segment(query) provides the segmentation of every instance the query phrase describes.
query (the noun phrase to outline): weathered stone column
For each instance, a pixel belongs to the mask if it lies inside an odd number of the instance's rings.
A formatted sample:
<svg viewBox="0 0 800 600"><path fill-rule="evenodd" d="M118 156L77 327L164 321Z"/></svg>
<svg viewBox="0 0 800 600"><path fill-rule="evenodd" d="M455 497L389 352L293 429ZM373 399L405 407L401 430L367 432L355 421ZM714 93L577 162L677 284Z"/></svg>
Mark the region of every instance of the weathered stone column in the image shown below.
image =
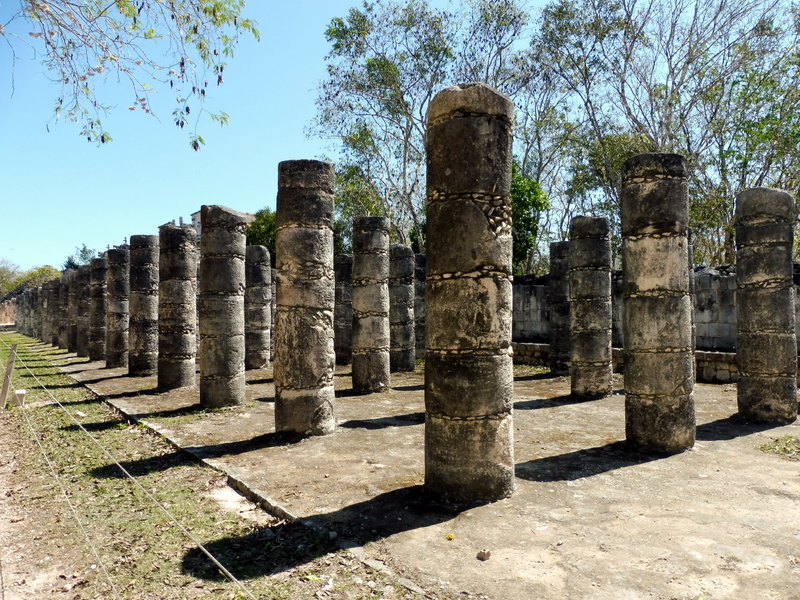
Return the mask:
<svg viewBox="0 0 800 600"><path fill-rule="evenodd" d="M92 259L90 266L90 302L88 348L88 356L91 361L98 361L105 360L106 356L106 260L104 255L103 257Z"/></svg>
<svg viewBox="0 0 800 600"><path fill-rule="evenodd" d="M197 269L197 251L195 241L196 234L194 228L167 223L159 228L159 284L158 307L158 388L166 390L195 385L196 329L196 305L195 284Z"/></svg>
<svg viewBox="0 0 800 600"><path fill-rule="evenodd" d="M681 156L673 154L642 154L627 160L623 166L622 206L621 217L623 244L623 333L625 348L626 432L628 441L643 449L664 452L677 452L692 447L695 439L695 417L693 396L692 309L688 271L688 201L686 160Z"/></svg>
<svg viewBox="0 0 800 600"><path fill-rule="evenodd" d="M68 322L69 316L69 299L68 276L68 271L64 271L61 275L58 281L58 289L57 308L58 312L57 321L57 344L60 349L68 349L68 338L69 326Z"/></svg>
<svg viewBox="0 0 800 600"><path fill-rule="evenodd" d="M353 258L351 254L335 255L334 260L335 294L334 323L334 347L337 364L349 364L352 360L352 272Z"/></svg>
<svg viewBox="0 0 800 600"><path fill-rule="evenodd" d="M425 320L426 310L425 299L426 277L426 255L418 252L415 256L414 293L415 293L414 312L415 327L416 349L415 356L418 358L424 358L425 354Z"/></svg>
<svg viewBox="0 0 800 600"><path fill-rule="evenodd" d="M130 270L130 254L127 245L107 250L107 262L106 279L107 293L106 330L106 368L124 367L128 367L129 317Z"/></svg>
<svg viewBox="0 0 800 600"><path fill-rule="evenodd" d="M37 331L36 337L42 341L46 340L46 331L47 327L46 316L47 294L47 283L45 283L38 288L37 309L36 321L37 321L36 327Z"/></svg>
<svg viewBox="0 0 800 600"><path fill-rule="evenodd" d="M509 99L483 84L467 84L447 88L435 97L429 107L427 137L427 248L425 408L425 488L446 498L463 501L495 500L510 496L514 490L513 421L512 413L513 379L511 341L512 327L512 276L511 175L513 104Z"/></svg>
<svg viewBox="0 0 800 600"><path fill-rule="evenodd" d="M258 369L268 367L270 357L272 285L270 259L270 253L266 247L258 245L251 245L246 247L245 284L245 369Z"/></svg>
<svg viewBox="0 0 800 600"><path fill-rule="evenodd" d="M49 282L47 302L47 319L48 325L47 329L48 337L46 341L52 345L57 347L59 343L59 332L60 318L59 295L60 278L55 278Z"/></svg>
<svg viewBox="0 0 800 600"><path fill-rule="evenodd" d="M90 303L90 290L91 268L89 264L79 266L77 278L78 300L76 350L78 355L88 357L89 353Z"/></svg>
<svg viewBox="0 0 800 600"><path fill-rule="evenodd" d="M202 232L200 246L201 257L199 285L200 289L199 322L200 402L203 407L221 407L242 404L245 399L245 338L244 317L246 230L248 219L244 214L219 205L203 205L201 209Z"/></svg>
<svg viewBox="0 0 800 600"><path fill-rule="evenodd" d="M130 376L154 376L157 372L158 362L159 244L159 237L155 235L132 235L130 239L130 319L128 368Z"/></svg>
<svg viewBox="0 0 800 600"><path fill-rule="evenodd" d="M568 375L570 371L571 347L570 319L569 284L569 241L550 242L549 294L550 298L550 312L549 331L550 351L549 362L551 374L558 376Z"/></svg>
<svg viewBox="0 0 800 600"><path fill-rule="evenodd" d="M738 413L747 420L772 423L788 423L797 419L797 345L795 335L794 293L792 279L793 226L795 221L794 197L784 191L767 188L751 188L740 193L736 200L736 236L737 256L736 279L737 337L736 341L737 361L740 376L737 387Z"/></svg>
<svg viewBox="0 0 800 600"><path fill-rule="evenodd" d="M569 253L569 286L571 345L570 363L571 393L575 397L591 398L602 397L612 392L612 354L611 255L608 220L604 217L592 217L578 216L571 219Z"/></svg>
<svg viewBox="0 0 800 600"><path fill-rule="evenodd" d="M74 269L70 269L66 273L68 301L67 310L67 347L70 352L77 352L78 308L78 285L78 271Z"/></svg>
<svg viewBox="0 0 800 600"><path fill-rule="evenodd" d="M390 313L389 317L390 325L390 371L413 371L415 367L415 354L414 287L415 259L413 250L408 246L393 243L390 247L389 287Z"/></svg>
<svg viewBox="0 0 800 600"><path fill-rule="evenodd" d="M353 342L352 373L353 390L359 393L377 392L390 387L390 363L389 294L388 290L389 268L389 239L388 232L389 222L386 217L363 216L353 219L352 243L353 249L353 290L352 295L353 325L352 338Z"/></svg>
<svg viewBox="0 0 800 600"><path fill-rule="evenodd" d="M333 377L335 362L333 321L334 301L333 236L333 197L335 186L335 174L332 164L311 160L294 160L279 163L277 204L276 259L277 282L276 299L275 346L273 365L275 389L275 431L317 435L333 433L336 424Z"/></svg>

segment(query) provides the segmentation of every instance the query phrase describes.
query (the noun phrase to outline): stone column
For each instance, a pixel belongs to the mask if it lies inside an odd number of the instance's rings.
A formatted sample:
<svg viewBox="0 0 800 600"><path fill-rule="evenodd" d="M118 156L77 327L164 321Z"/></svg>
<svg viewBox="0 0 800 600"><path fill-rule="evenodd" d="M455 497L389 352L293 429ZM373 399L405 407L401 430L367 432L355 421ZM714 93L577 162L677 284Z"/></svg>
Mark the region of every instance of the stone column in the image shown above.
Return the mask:
<svg viewBox="0 0 800 600"><path fill-rule="evenodd" d="M67 347L70 352L77 352L78 311L78 297L79 293L78 270L71 269L66 272L68 301L67 314Z"/></svg>
<svg viewBox="0 0 800 600"><path fill-rule="evenodd" d="M46 323L47 287L46 283L38 288L37 308L36 321L37 338L43 341L46 339L46 331L47 325Z"/></svg>
<svg viewBox="0 0 800 600"><path fill-rule="evenodd" d="M353 342L352 373L353 390L358 393L377 392L390 387L390 346L388 281L389 275L389 253L388 218L363 216L353 219L352 243L353 249L353 290L352 295L353 325L352 338Z"/></svg>
<svg viewBox="0 0 800 600"><path fill-rule="evenodd" d="M413 250L408 246L393 243L390 247L389 285L390 316L390 371L413 371L415 367L415 335L414 304L415 300L414 289L415 259Z"/></svg>
<svg viewBox="0 0 800 600"><path fill-rule="evenodd" d="M693 446L695 438L695 418L693 394L692 311L688 269L688 198L686 161L682 156L671 154L643 154L627 160L623 166L621 225L623 240L622 254L623 270L623 331L625 358L624 381L626 393L626 433L628 441L637 447L658 452L678 452Z"/></svg>
<svg viewBox="0 0 800 600"><path fill-rule="evenodd" d="M196 332L196 307L195 284L197 269L197 250L195 242L196 232L192 227L178 226L169 223L159 227L159 284L158 309L158 387L163 390L194 386L195 380Z"/></svg>
<svg viewBox="0 0 800 600"><path fill-rule="evenodd" d="M201 255L199 284L200 290L199 319L200 404L205 407L221 407L242 404L245 399L245 341L244 316L246 229L248 221L246 215L219 205L203 205L201 209L202 232L200 246Z"/></svg>
<svg viewBox="0 0 800 600"><path fill-rule="evenodd" d="M157 373L158 363L159 244L159 237L155 235L132 235L130 239L130 316L128 368L130 376L152 376Z"/></svg>
<svg viewBox="0 0 800 600"><path fill-rule="evenodd" d="M569 241L550 242L550 260L549 279L550 313L549 330L550 352L549 361L551 374L558 376L568 375L570 371L571 347L570 319L569 284Z"/></svg>
<svg viewBox="0 0 800 600"><path fill-rule="evenodd" d="M90 266L90 302L88 344L88 356L91 361L100 361L106 358L106 278L106 257L92 259Z"/></svg>
<svg viewBox="0 0 800 600"><path fill-rule="evenodd" d="M352 360L352 274L353 256L348 254L334 256L335 297L334 320L334 347L337 364L349 364Z"/></svg>
<svg viewBox="0 0 800 600"><path fill-rule="evenodd" d="M49 282L47 298L47 312L46 316L47 322L47 337L46 341L57 348L59 340L59 327L60 319L59 294L60 278L55 278Z"/></svg>
<svg viewBox="0 0 800 600"><path fill-rule="evenodd" d="M245 369L259 369L268 367L270 359L272 284L271 276L270 253L266 247L258 245L251 245L246 247L245 281L246 285L245 298Z"/></svg>
<svg viewBox="0 0 800 600"><path fill-rule="evenodd" d="M68 322L69 316L69 299L68 276L68 271L64 271L59 279L57 288L58 292L57 307L58 312L57 319L57 344L60 349L68 349L68 338L69 326Z"/></svg>
<svg viewBox="0 0 800 600"><path fill-rule="evenodd" d="M106 279L107 293L106 330L106 368L123 367L127 368L128 364L130 274L130 253L127 245L107 250L107 264Z"/></svg>
<svg viewBox="0 0 800 600"><path fill-rule="evenodd" d="M769 423L790 423L797 418L797 392L796 388L797 352L792 274L793 227L795 220L794 198L784 191L767 188L753 188L741 192L736 199L736 236L737 256L736 279L737 337L736 341L737 361L740 376L737 387L738 413L746 420Z"/></svg>
<svg viewBox="0 0 800 600"><path fill-rule="evenodd" d="M446 88L433 99L428 110L427 149L427 250L425 406L425 487L446 498L462 501L491 501L510 496L514 492L512 332L512 269L511 178L513 102L484 84L467 84Z"/></svg>
<svg viewBox="0 0 800 600"><path fill-rule="evenodd" d="M90 289L91 269L90 264L79 266L77 278L78 300L76 351L79 356L89 357L89 339L90 317Z"/></svg>
<svg viewBox="0 0 800 600"><path fill-rule="evenodd" d="M311 159L279 162L277 206L276 255L276 312L273 368L275 388L275 430L279 432L319 435L333 433L336 424L333 377L335 362L333 321L334 303L333 238L333 197L335 186L335 173L331 164Z"/></svg>
<svg viewBox="0 0 800 600"><path fill-rule="evenodd" d="M425 316L426 312L425 299L426 277L426 255L418 252L415 256L414 292L415 294L414 309L416 350L415 355L419 358L424 358L425 354Z"/></svg>
<svg viewBox="0 0 800 600"><path fill-rule="evenodd" d="M592 398L606 396L612 392L612 359L611 252L608 220L604 217L593 217L577 216L571 220L570 228L569 261L569 286L571 345L570 363L571 393L575 397Z"/></svg>

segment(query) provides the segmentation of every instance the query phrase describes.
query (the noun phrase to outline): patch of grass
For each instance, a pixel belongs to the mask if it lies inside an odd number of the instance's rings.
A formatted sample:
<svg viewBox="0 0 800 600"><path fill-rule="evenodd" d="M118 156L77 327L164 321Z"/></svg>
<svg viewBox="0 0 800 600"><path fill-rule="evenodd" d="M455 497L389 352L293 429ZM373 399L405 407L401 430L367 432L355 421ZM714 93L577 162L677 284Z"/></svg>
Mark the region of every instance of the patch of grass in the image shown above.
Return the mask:
<svg viewBox="0 0 800 600"><path fill-rule="evenodd" d="M4 367L8 352L5 344L17 343L20 360L14 374L14 387L28 389L28 400L42 401L0 416L5 447L14 449L17 472L15 486L21 491L15 501L25 505L36 523L46 522L52 533L47 547L33 546L43 552L53 552L60 531L64 560L75 562L75 571L81 573L81 598L115 597L98 567L79 525L59 489L28 428L30 422L94 546L122 599L134 600L217 598L248 598L236 585L228 581L199 549L143 491L133 484L75 422L79 422L150 493L260 599L319 598L361 599L372 598L414 599L419 596L397 584L389 575L367 567L349 553L338 549L327 533L272 518L257 509L261 517L249 520L214 500L211 492L225 486L224 476L193 461L141 426L128 424L89 391L56 368L70 359L61 351L46 348L21 335L0 333L0 359ZM34 374L64 406L58 406L33 378ZM431 598L451 598L436 592ZM202 419L204 410L190 416ZM30 363L29 372L20 363ZM174 415L179 420L189 415Z"/></svg>
<svg viewBox="0 0 800 600"><path fill-rule="evenodd" d="M516 377L534 375L542 375L550 373L550 370L548 366L540 365L514 364L513 367L514 376Z"/></svg>
<svg viewBox="0 0 800 600"><path fill-rule="evenodd" d="M759 446L759 449L765 452L774 453L793 460L800 460L800 439L790 435L774 439L768 443Z"/></svg>

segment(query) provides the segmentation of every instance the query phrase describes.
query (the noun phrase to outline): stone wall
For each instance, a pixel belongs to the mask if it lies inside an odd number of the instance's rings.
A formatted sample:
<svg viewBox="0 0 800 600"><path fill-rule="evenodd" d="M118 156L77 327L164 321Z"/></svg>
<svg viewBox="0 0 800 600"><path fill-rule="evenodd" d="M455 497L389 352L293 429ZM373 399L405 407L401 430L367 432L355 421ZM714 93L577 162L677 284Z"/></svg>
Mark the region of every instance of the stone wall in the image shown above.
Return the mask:
<svg viewBox="0 0 800 600"><path fill-rule="evenodd" d="M513 310L512 339L516 342L548 342L550 314L549 303L549 276L523 275L514 276L513 285Z"/></svg>
<svg viewBox="0 0 800 600"><path fill-rule="evenodd" d="M16 310L17 302L16 298L0 303L0 323L5 324L14 323L16 319Z"/></svg>

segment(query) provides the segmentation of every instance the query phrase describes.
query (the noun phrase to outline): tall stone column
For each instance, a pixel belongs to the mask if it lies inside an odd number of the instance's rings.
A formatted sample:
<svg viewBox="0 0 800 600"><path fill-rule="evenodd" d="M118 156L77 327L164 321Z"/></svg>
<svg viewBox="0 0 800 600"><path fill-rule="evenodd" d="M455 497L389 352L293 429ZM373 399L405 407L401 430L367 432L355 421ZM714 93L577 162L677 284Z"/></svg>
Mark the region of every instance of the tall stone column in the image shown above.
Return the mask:
<svg viewBox="0 0 800 600"><path fill-rule="evenodd" d="M549 363L551 374L558 376L568 375L570 371L571 347L570 319L569 284L569 241L550 242L549 294L550 298L549 344L550 348Z"/></svg>
<svg viewBox="0 0 800 600"><path fill-rule="evenodd" d="M571 219L569 253L569 286L571 345L570 364L571 392L573 396L587 398L602 397L612 392L612 356L611 255L608 220L603 217L592 217L578 216Z"/></svg>
<svg viewBox="0 0 800 600"><path fill-rule="evenodd" d="M106 257L92 259L90 266L90 300L88 347L88 356L91 361L98 361L105 360L106 354Z"/></svg>
<svg viewBox="0 0 800 600"><path fill-rule="evenodd" d="M751 188L740 193L736 200L737 289L736 294L737 329L736 352L740 376L737 388L738 413L747 420L771 423L789 423L797 419L797 346L795 331L794 293L792 279L793 226L795 221L795 204L792 195L780 190L767 188Z"/></svg>
<svg viewBox="0 0 800 600"><path fill-rule="evenodd" d="M416 253L415 258L414 291L415 295L414 310L415 329L416 349L415 356L419 358L424 358L425 354L425 318L426 310L425 299L426 277L426 255L423 253Z"/></svg>
<svg viewBox="0 0 800 600"><path fill-rule="evenodd" d="M152 376L157 373L158 361L159 246L159 235L132 235L130 239L130 318L128 367L130 376Z"/></svg>
<svg viewBox="0 0 800 600"><path fill-rule="evenodd" d="M90 290L91 266L88 264L79 266L77 277L78 301L77 326L76 351L78 355L88 357L89 353L90 302Z"/></svg>
<svg viewBox="0 0 800 600"><path fill-rule="evenodd" d="M352 360L352 274L353 256L348 254L334 256L335 297L334 320L334 347L337 364L349 364Z"/></svg>
<svg viewBox="0 0 800 600"><path fill-rule="evenodd" d="M47 325L46 323L47 287L46 283L38 288L37 309L36 307L37 312L35 317L36 323L35 327L37 332L35 337L43 341L46 340L46 331Z"/></svg>
<svg viewBox="0 0 800 600"><path fill-rule="evenodd" d="M390 247L389 285L390 316L390 371L413 371L415 367L415 333L414 304L415 298L414 289L415 257L412 249L408 246L393 243Z"/></svg>
<svg viewBox="0 0 800 600"><path fill-rule="evenodd" d="M60 320L59 293L60 278L55 278L48 283L46 316L47 326L47 337L45 341L50 344L57 347L59 339L59 324Z"/></svg>
<svg viewBox="0 0 800 600"><path fill-rule="evenodd" d="M57 324L57 344L60 349L68 349L69 317L69 298L68 275L68 271L63 272L58 281L58 296L57 305L58 309Z"/></svg>
<svg viewBox="0 0 800 600"><path fill-rule="evenodd" d="M678 452L693 446L695 438L695 418L693 394L692 311L688 269L688 198L686 161L682 156L673 154L642 154L627 160L623 166L622 204L623 318L623 335L625 347L626 433L629 442L643 449L661 452Z"/></svg>
<svg viewBox="0 0 800 600"><path fill-rule="evenodd" d="M446 498L462 501L491 501L510 496L514 490L513 420L512 414L513 380L511 340L512 328L512 269L511 178L513 102L484 84L464 84L445 89L432 100L428 112L427 149L427 249L425 406L425 487Z"/></svg>
<svg viewBox="0 0 800 600"><path fill-rule="evenodd" d="M196 305L195 284L197 269L197 250L195 242L196 235L194 228L167 223L159 228L159 284L158 309L158 387L163 390L195 386L196 333Z"/></svg>
<svg viewBox="0 0 800 600"><path fill-rule="evenodd" d="M317 435L333 433L336 423L333 379L335 362L333 320L335 291L333 261L333 197L335 186L335 174L332 164L313 160L294 160L279 163L277 204L276 257L277 284L276 297L275 346L273 369L276 394L275 405L275 431Z"/></svg>
<svg viewBox="0 0 800 600"><path fill-rule="evenodd" d="M107 293L106 330L106 368L123 367L127 368L128 364L130 274L130 253L127 245L107 250L107 262L106 279Z"/></svg>
<svg viewBox="0 0 800 600"><path fill-rule="evenodd" d="M248 219L244 214L219 205L203 205L201 209L202 232L200 246L201 255L199 284L200 288L199 318L200 404L205 407L221 407L242 404L245 399L245 338L244 317L246 230Z"/></svg>
<svg viewBox="0 0 800 600"><path fill-rule="evenodd" d="M390 387L390 342L389 311L390 307L388 287L389 271L389 220L384 217L361 216L353 220L352 242L353 250L353 290L352 295L353 325L352 338L353 342L352 373L353 390L359 393L377 392Z"/></svg>
<svg viewBox="0 0 800 600"><path fill-rule="evenodd" d="M267 367L270 361L272 285L270 259L270 253L266 247L258 245L249 245L246 250L245 279L246 284L245 297L245 369L259 369Z"/></svg>
<svg viewBox="0 0 800 600"><path fill-rule="evenodd" d="M77 352L78 310L78 295L79 291L78 272L76 269L71 269L66 272L68 301L67 304L67 347L70 352Z"/></svg>

